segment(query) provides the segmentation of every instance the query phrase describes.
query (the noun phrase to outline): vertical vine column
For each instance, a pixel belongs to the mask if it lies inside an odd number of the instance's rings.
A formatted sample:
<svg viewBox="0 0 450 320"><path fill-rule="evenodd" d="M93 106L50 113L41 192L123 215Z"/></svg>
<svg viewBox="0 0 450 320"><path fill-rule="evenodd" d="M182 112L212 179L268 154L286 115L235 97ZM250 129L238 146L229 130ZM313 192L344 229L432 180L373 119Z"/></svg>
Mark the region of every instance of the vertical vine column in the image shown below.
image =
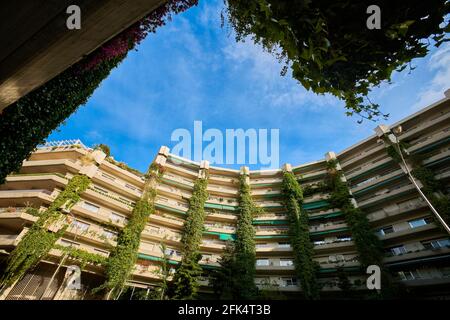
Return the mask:
<svg viewBox="0 0 450 320"><path fill-rule="evenodd" d="M327 167L327 171L328 185L331 191L331 194L328 200L331 207L340 209L344 216L345 220L349 227L352 237L357 249L360 263L364 269L370 265L382 266L383 254L381 242L373 232L371 228L368 220L364 213L358 207L350 191L335 154L332 152L326 153Z"/></svg>
<svg viewBox="0 0 450 320"><path fill-rule="evenodd" d="M177 269L173 279L174 287L174 299L194 299L198 290L198 278L202 273L202 269L198 262L201 258L200 247L204 226L205 213L204 206L208 196L207 188L208 182L208 175L209 163L206 161L202 161L198 177L194 184L193 192L189 202L189 208L187 212L187 217L184 225L184 229L181 242L183 246L183 257L180 265Z"/></svg>
<svg viewBox="0 0 450 320"><path fill-rule="evenodd" d="M119 234L117 241L117 245L112 251L107 261L105 270L106 282L95 290L107 289L106 299L120 295L134 267L137 260L141 236L147 222L149 216L154 213L155 208L154 204L156 196L156 188L160 180L163 173L163 165L166 159L162 150L154 162L150 165L145 177L146 179L141 197L136 203L132 211L130 219L128 223Z"/></svg>
<svg viewBox="0 0 450 320"><path fill-rule="evenodd" d="M256 266L255 231L252 224L253 219L259 211L253 201L249 184L249 171L248 167L241 167L239 182L239 205L235 244L234 248L235 266L234 282L237 287L234 290L235 299L251 299L256 297L257 289L254 282L254 278L256 271Z"/></svg>
<svg viewBox="0 0 450 320"><path fill-rule="evenodd" d="M294 260L296 273L301 285L304 296L308 299L319 299L319 290L316 276L318 269L318 265L313 259L314 254L313 245L310 239L309 232L309 228L308 215L302 207L303 199L303 195L302 190L294 174L290 165L286 164L283 170L282 193L285 207L289 217L289 228L290 240L293 250Z"/></svg>
<svg viewBox="0 0 450 320"><path fill-rule="evenodd" d="M75 176L70 180L65 188L55 199L46 210L40 213L38 220L34 223L14 250L9 255L6 268L1 280L1 287L4 288L8 287L16 281L21 279L25 274L29 270L38 264L48 253L55 245L56 241L63 235L69 224L68 220L62 210L68 210L79 201L81 195L88 187L90 180L87 176L79 174Z"/></svg>

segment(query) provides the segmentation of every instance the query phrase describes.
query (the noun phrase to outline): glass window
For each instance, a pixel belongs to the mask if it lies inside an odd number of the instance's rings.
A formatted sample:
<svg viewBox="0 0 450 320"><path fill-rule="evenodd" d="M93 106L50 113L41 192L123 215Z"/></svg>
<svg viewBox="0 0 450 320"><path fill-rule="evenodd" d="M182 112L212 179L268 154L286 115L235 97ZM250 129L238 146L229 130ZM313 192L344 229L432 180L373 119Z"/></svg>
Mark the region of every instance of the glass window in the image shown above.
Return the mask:
<svg viewBox="0 0 450 320"><path fill-rule="evenodd" d="M388 226L388 227L381 228L378 232L378 234L379 234L383 236L387 234L389 234L394 232L394 230L392 226Z"/></svg>
<svg viewBox="0 0 450 320"><path fill-rule="evenodd" d="M108 239L115 240L117 237L118 233L110 230L104 229L103 233L104 234L102 235Z"/></svg>
<svg viewBox="0 0 450 320"><path fill-rule="evenodd" d="M279 244L278 242L278 247L281 248L290 248L291 246L292 245L288 242L280 242Z"/></svg>
<svg viewBox="0 0 450 320"><path fill-rule="evenodd" d="M425 218L420 218L422 219L418 219L412 220L408 222L411 228L416 228L427 224L428 223Z"/></svg>
<svg viewBox="0 0 450 320"><path fill-rule="evenodd" d="M90 225L90 224L85 223L78 220L74 220L71 225L72 227L73 228L81 231L85 231L89 229Z"/></svg>
<svg viewBox="0 0 450 320"><path fill-rule="evenodd" d="M297 279L295 278L287 277L283 277L282 280L283 286L297 286Z"/></svg>
<svg viewBox="0 0 450 320"><path fill-rule="evenodd" d="M118 223L122 223L126 221L126 220L125 216L112 212L111 211L110 217L111 221Z"/></svg>
<svg viewBox="0 0 450 320"><path fill-rule="evenodd" d="M75 246L77 247L81 245L78 243L63 239L61 239L60 244L67 247Z"/></svg>
<svg viewBox="0 0 450 320"><path fill-rule="evenodd" d="M256 264L258 266L269 266L269 259L257 259Z"/></svg>
<svg viewBox="0 0 450 320"><path fill-rule="evenodd" d="M406 250L403 245L401 246L399 246L391 248L390 250L393 255L401 255L406 253Z"/></svg>
<svg viewBox="0 0 450 320"><path fill-rule="evenodd" d="M97 213L99 210L101 208L93 204L87 202L83 202L82 208L83 207L85 209L95 213Z"/></svg>
<svg viewBox="0 0 450 320"><path fill-rule="evenodd" d="M293 260L291 259L280 259L280 266L285 267L293 266Z"/></svg>

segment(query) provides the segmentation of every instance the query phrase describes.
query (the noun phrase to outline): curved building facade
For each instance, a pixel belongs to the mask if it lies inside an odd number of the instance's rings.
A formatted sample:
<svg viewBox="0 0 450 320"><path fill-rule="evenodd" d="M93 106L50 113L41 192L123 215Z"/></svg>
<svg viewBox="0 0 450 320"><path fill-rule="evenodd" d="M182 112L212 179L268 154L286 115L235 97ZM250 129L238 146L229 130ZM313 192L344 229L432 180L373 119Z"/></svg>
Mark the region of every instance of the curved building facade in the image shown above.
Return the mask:
<svg viewBox="0 0 450 320"><path fill-rule="evenodd" d="M283 171L293 172L304 191L303 209L308 214L310 237L314 250L314 259L318 266L317 279L322 295L326 297L341 297L342 285L340 276L343 271L354 295L366 290L367 275L361 264L351 229L341 209L330 207L330 192L323 187L330 173L328 163L332 160L350 191L353 205L361 210L369 221L371 230L381 241L383 248L383 264L395 280L403 284L419 297L450 296L450 236L406 174L417 166L429 169L441 189L432 191L437 198L449 197L450 180L450 97L445 98L391 126L378 126L373 135L339 153L329 152L317 161L299 165L285 165L278 170L266 171L234 170L211 166L205 161L198 163L173 155L167 147L162 147L154 160L164 171L156 187L155 212L149 218L141 236L137 262L127 283L132 288L150 289L161 282L160 268L163 261L168 262L174 272L183 255L181 242L187 210L195 181L207 171L209 199L204 204L205 214L200 264L205 272L199 279L201 293L211 293L207 271L219 267L220 257L228 241L234 241L239 210L239 175L248 176L252 199L262 212L254 217L256 264L255 284L260 288L293 298L301 296L301 285L297 279L289 233L289 221L283 201L282 184ZM63 212L70 217L70 224L56 244L35 268L2 292L1 299L92 299L91 289L103 283L104 268L102 264L88 262L83 265L81 276L81 288L71 289L66 285L71 265L77 262L75 257L66 256L62 247L72 248L107 258L117 241L118 234L129 220L134 203L141 197L145 176L107 156L104 152L86 147L79 141L47 142L36 150L24 163L20 172L8 176L6 183L0 186L0 250L4 262L38 218L36 211L29 211L29 207L44 211L65 188L72 177L78 174L89 176L91 182L76 204ZM406 166L390 150L396 147L396 138L404 151ZM418 187L424 188L424 182L417 178Z"/></svg>

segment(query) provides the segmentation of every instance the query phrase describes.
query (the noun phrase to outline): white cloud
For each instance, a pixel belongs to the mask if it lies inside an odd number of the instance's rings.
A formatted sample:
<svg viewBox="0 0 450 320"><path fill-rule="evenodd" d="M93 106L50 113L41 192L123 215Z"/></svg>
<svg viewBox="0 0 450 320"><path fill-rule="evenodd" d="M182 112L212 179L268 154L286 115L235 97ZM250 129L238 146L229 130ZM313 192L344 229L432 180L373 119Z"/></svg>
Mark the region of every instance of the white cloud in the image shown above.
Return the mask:
<svg viewBox="0 0 450 320"><path fill-rule="evenodd" d="M444 97L444 91L450 88L450 45L444 45L439 49L431 56L427 66L430 71L434 72L434 76L427 85L425 85L423 90L421 90L418 94L417 102L412 106L413 110L417 110L437 101Z"/></svg>

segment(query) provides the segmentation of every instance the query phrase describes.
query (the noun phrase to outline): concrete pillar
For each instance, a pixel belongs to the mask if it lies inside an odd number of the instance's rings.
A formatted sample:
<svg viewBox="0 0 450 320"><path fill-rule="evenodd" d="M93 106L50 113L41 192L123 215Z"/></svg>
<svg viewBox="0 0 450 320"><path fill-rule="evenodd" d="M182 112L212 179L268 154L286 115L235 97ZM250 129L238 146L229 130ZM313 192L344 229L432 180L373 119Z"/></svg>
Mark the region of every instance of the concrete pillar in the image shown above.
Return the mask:
<svg viewBox="0 0 450 320"><path fill-rule="evenodd" d="M287 163L283 165L282 169L287 172L292 172L292 165L288 163Z"/></svg>
<svg viewBox="0 0 450 320"><path fill-rule="evenodd" d="M248 184L250 183L249 172L250 174L249 169L247 166L242 166L240 169L240 175L246 176L245 177L245 183Z"/></svg>

